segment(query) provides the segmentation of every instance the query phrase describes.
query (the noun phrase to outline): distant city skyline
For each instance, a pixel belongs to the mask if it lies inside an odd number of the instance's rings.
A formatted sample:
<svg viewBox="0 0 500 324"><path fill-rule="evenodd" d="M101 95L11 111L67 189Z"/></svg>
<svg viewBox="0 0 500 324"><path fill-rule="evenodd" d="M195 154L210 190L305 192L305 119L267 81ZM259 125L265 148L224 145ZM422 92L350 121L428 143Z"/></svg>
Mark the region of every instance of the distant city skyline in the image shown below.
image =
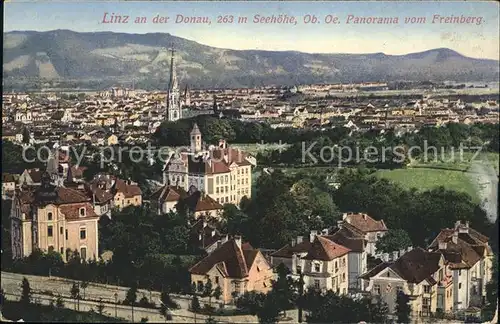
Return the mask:
<svg viewBox="0 0 500 324"><path fill-rule="evenodd" d="M70 3L52 2L24 2L12 0L4 5L4 31L25 30L44 31L60 29L67 29L79 32L92 32L107 31L142 34L149 33L167 33L213 47L241 50L297 51L311 53L375 53L382 52L389 55L400 55L438 48L448 48L470 57L499 60L500 55L498 2L492 2L347 2L259 2L255 1L239 2L220 2L216 5L212 2L84 2L75 1ZM405 24L401 21L407 16L424 16L431 20L434 14L445 16L482 16L484 21L480 24ZM178 24L152 24L151 19L157 15L173 17L177 14L193 16L208 16L212 18L212 25ZM363 25L345 24L345 18L350 14L355 16L398 17L401 22L397 25L385 25L367 24ZM275 25L250 23L255 13L263 16L284 14L297 17L298 25ZM143 16L148 18L148 24L102 24L104 12L136 17ZM303 24L302 17L307 14L323 17L329 14L340 17L341 24ZM249 24L218 24L214 21L220 15L247 16Z"/></svg>

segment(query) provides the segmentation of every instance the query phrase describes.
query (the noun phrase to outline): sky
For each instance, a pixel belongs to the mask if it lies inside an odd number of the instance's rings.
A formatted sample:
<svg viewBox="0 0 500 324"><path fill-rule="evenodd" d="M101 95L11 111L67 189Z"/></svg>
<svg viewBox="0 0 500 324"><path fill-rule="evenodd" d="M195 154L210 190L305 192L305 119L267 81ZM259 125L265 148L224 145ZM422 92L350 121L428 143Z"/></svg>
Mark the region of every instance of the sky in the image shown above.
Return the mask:
<svg viewBox="0 0 500 324"><path fill-rule="evenodd" d="M499 60L499 3L494 1L472 2L433 1L401 2L331 2L267 1L223 2L139 1L133 2L45 1L9 0L4 7L4 31L23 30L45 31L59 29L68 29L79 32L111 31L130 33L142 33L164 32L211 46L230 49L292 50L313 53L369 53L382 52L386 54L399 55L444 47L452 49L466 56ZM154 24L151 19L157 15L169 16L172 21L177 15L210 17L212 24ZM285 14L296 17L298 23L294 25L282 24L254 24L252 20L256 14L266 16ZM433 15L449 16L482 17L482 24L431 24ZM399 17L399 24L345 24L349 14L358 17ZM147 24L102 24L104 13L136 17L147 17ZM248 24L217 24L217 16L248 17ZM404 24L404 17L426 17L427 22L422 24ZM303 20L306 15L314 15L320 19L318 24L304 24ZM338 16L341 24L326 24L326 15Z"/></svg>

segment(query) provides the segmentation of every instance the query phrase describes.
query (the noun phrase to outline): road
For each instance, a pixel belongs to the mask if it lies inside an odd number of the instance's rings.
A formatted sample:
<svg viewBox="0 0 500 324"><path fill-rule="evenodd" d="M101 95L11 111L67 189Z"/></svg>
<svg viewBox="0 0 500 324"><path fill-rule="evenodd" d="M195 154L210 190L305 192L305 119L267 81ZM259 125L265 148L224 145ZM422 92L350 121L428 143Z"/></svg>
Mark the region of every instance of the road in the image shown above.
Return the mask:
<svg viewBox="0 0 500 324"><path fill-rule="evenodd" d="M483 155L483 159L473 161L468 173L472 182L475 186L481 201L483 202L482 207L487 214L489 220L493 223L497 220L498 190L498 176L490 161L486 160L486 155Z"/></svg>
<svg viewBox="0 0 500 324"><path fill-rule="evenodd" d="M51 299L55 299L55 296L61 295L65 301L65 308L75 309L75 302L70 296L70 291L74 281L55 277L49 277L26 275L1 271L1 284L8 298L18 298L21 294L21 284L23 277L26 277L35 296L41 298L42 303L49 304ZM80 300L80 310L87 311L93 308L95 311L101 297L104 303L115 303L115 294L116 292L118 301L124 301L128 288L108 285L90 283L85 292L85 300ZM182 309L171 310L174 322L184 322L193 323L195 320L195 314L188 310L190 301L189 297L175 295L171 295L173 300L177 302ZM165 318L161 315L157 309L151 309L134 307L134 319L137 323L143 317L148 317L149 322L165 322ZM105 304L105 313L110 316L115 316L115 306L117 317L132 321L132 308L129 306L109 304ZM255 316L247 315L238 315L236 316L213 316L217 321L225 323L254 323L259 321ZM297 311L287 311L287 315L293 318L290 322L297 322ZM138 290L138 299L142 298L143 294L149 299L150 297L149 292L144 290ZM152 297L159 307L160 292L152 292ZM196 322L204 323L206 317L205 315L196 314ZM203 305L206 301L202 299L199 304ZM81 288L80 293L83 298L83 291ZM50 296L51 293L54 297Z"/></svg>

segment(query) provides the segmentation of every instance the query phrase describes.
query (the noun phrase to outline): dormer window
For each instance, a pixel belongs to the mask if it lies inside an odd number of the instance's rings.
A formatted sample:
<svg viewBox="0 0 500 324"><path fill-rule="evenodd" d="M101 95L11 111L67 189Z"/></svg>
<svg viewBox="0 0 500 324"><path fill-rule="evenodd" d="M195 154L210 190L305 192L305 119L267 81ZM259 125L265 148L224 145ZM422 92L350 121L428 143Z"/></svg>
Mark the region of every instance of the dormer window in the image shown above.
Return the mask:
<svg viewBox="0 0 500 324"><path fill-rule="evenodd" d="M47 217L48 220L51 221L53 217L53 216L52 212L48 212Z"/></svg>
<svg viewBox="0 0 500 324"><path fill-rule="evenodd" d="M79 213L80 217L85 217L86 212L84 207L83 207L79 209Z"/></svg>
<svg viewBox="0 0 500 324"><path fill-rule="evenodd" d="M314 271L316 272L320 272L320 264L318 263L314 263Z"/></svg>

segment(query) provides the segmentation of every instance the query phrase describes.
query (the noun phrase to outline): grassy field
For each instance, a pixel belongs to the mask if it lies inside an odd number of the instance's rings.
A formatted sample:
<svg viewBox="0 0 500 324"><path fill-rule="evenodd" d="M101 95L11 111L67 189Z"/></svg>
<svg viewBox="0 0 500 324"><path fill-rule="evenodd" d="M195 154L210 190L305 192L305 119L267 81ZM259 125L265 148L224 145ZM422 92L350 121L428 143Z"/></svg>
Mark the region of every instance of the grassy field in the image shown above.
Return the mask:
<svg viewBox="0 0 500 324"><path fill-rule="evenodd" d="M426 190L442 186L448 189L467 193L472 197L474 201L479 202L479 198L475 186L471 181L471 177L467 173L473 159L482 163L488 163L492 165L498 173L499 154L490 152L480 154L474 158L474 153L464 152L462 159L457 155L454 161L450 161L449 156L442 161L420 161L412 163L412 167L404 169L386 170L378 170L376 175L398 183L407 189L414 188L421 190Z"/></svg>
<svg viewBox="0 0 500 324"><path fill-rule="evenodd" d="M435 188L443 185L446 189L467 193L472 197L474 201L478 202L478 197L476 191L467 174L461 171L445 170L426 168L409 168L411 169L378 170L376 175L398 183L407 189L416 188L419 190L426 190Z"/></svg>

